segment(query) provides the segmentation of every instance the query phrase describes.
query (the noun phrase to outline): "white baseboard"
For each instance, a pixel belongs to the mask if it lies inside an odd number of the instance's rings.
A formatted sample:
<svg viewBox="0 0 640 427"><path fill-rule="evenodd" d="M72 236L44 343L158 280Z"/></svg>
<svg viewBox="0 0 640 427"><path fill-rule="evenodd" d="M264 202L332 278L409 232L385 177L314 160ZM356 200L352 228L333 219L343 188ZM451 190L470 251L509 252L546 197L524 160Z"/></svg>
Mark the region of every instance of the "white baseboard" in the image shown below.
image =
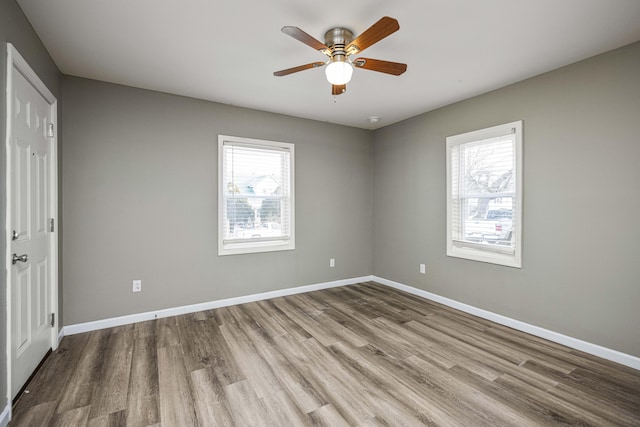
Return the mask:
<svg viewBox="0 0 640 427"><path fill-rule="evenodd" d="M364 276L355 278L315 284L220 300L141 313L66 326L61 329L59 335L59 341L66 335L70 335L161 318L185 314L279 297L365 282L372 281L434 301L450 307L494 322L539 337L609 360L640 370L640 358L568 336L498 314L463 303L403 284L375 276Z"/></svg>
<svg viewBox="0 0 640 427"><path fill-rule="evenodd" d="M372 280L381 284L418 296L434 301L458 310L480 317L511 328L575 349L639 370L640 370L640 358L595 344L584 341L533 325L504 316L441 296L419 289L383 278L373 276Z"/></svg>
<svg viewBox="0 0 640 427"><path fill-rule="evenodd" d="M7 402L6 406L0 414L0 427L6 427L8 424L10 420L11 414L11 406L9 402Z"/></svg>
<svg viewBox="0 0 640 427"><path fill-rule="evenodd" d="M373 280L373 275L354 278L297 287L274 291L195 304L129 315L83 323L64 326L60 332L59 339L67 335L71 335L144 321L196 312L206 310L229 306L274 298L342 286L350 285Z"/></svg>

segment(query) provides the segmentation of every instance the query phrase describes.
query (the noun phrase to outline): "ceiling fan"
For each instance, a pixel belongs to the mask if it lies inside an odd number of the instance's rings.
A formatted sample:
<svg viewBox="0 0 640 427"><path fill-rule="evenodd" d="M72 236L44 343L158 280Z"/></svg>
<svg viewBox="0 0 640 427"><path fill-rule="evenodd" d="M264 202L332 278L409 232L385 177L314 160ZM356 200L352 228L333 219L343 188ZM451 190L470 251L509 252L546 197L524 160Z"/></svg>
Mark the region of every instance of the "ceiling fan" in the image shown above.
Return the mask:
<svg viewBox="0 0 640 427"><path fill-rule="evenodd" d="M354 39L352 31L341 27L330 28L324 35L325 43L321 42L297 27L289 26L282 27L282 32L330 57L326 62L315 62L274 72L274 76L283 76L309 69L326 66L325 72L328 80L332 85L332 95L338 95L346 92L346 84L350 81L354 67L395 75L402 75L407 69L407 64L361 57L351 60L350 56L360 53L365 49L390 35L399 29L399 25L396 19L385 16L361 34Z"/></svg>

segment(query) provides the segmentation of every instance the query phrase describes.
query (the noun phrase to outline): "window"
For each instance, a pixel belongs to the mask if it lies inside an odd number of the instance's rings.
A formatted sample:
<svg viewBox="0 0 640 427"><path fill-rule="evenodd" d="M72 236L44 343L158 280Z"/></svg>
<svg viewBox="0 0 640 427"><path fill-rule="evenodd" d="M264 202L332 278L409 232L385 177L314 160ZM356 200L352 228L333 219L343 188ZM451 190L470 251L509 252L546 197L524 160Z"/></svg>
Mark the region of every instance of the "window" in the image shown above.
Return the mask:
<svg viewBox="0 0 640 427"><path fill-rule="evenodd" d="M522 121L510 123L446 138L447 174L447 255L457 257L521 268L522 202Z"/></svg>
<svg viewBox="0 0 640 427"><path fill-rule="evenodd" d="M218 162L219 178L218 183L219 255L227 255L295 249L294 226L294 144L219 135L218 143Z"/></svg>

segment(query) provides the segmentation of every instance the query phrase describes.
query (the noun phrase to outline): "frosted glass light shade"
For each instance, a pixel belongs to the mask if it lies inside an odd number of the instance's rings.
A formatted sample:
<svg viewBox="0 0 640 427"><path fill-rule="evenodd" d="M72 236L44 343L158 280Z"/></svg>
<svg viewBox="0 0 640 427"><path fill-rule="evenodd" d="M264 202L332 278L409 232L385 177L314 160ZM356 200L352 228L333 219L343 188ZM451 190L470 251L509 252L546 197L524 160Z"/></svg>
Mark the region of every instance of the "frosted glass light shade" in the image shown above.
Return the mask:
<svg viewBox="0 0 640 427"><path fill-rule="evenodd" d="M330 63L326 66L325 71L327 79L331 84L336 85L343 85L349 82L351 79L353 71L353 67L349 62L336 61Z"/></svg>

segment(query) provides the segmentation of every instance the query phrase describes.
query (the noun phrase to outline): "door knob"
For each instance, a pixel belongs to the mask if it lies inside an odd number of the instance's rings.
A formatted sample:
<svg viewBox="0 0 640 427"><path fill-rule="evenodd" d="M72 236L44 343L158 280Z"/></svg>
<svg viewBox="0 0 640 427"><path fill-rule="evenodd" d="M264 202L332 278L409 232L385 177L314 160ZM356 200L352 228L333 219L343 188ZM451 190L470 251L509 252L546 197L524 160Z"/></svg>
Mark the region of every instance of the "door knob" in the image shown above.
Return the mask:
<svg viewBox="0 0 640 427"><path fill-rule="evenodd" d="M14 264L14 265L18 262L24 262L28 261L28 254L24 254L19 256L18 255L14 253L12 256L12 264Z"/></svg>

